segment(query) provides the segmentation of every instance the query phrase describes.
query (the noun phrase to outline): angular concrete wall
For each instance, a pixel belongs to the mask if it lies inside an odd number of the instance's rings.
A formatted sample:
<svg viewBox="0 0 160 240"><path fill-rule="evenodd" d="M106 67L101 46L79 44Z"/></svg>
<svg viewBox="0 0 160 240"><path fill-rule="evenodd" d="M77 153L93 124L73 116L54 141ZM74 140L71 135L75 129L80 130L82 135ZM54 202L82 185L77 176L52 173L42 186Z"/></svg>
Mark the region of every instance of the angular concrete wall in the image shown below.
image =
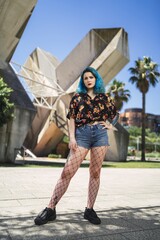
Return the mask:
<svg viewBox="0 0 160 240"><path fill-rule="evenodd" d="M13 91L10 98L11 102L13 102L15 106L14 113L14 119L6 125L3 126L0 130L0 161L5 162L14 162L15 158L15 149L17 149L21 147L28 132L34 117L36 113L36 109L31 101L22 85L14 72L8 63L7 63L0 61L0 76L2 76L4 80L8 85L10 87L14 90Z"/></svg>
<svg viewBox="0 0 160 240"><path fill-rule="evenodd" d="M11 100L15 105L14 113L15 117L12 121L0 128L0 162L14 162L16 149L20 148L23 143L36 112L36 110L34 106L21 83L20 82L15 73L10 66L8 62L10 61L22 35L30 17L37 2L37 0L24 0L26 1L18 0L0 0L0 75L8 85L10 87L14 90L11 96Z"/></svg>
<svg viewBox="0 0 160 240"><path fill-rule="evenodd" d="M88 66L92 66L99 71L104 80L106 85L129 61L128 40L128 36L124 29L120 28L113 28L109 29L105 29L94 29L90 30L87 34L56 69L57 81L64 90L68 92L68 90L75 82L79 77L84 69Z"/></svg>
<svg viewBox="0 0 160 240"><path fill-rule="evenodd" d="M31 91L37 98L42 96L45 97L45 96L54 98L55 100L58 96L58 90L56 75L56 69L57 67L60 63L60 61L48 52L45 51L39 48L36 48L29 56L24 64L24 68L21 69L20 74L21 74L26 77L26 80L28 87ZM32 81L29 80L32 79Z"/></svg>
<svg viewBox="0 0 160 240"><path fill-rule="evenodd" d="M7 124L6 124L1 128L0 129L0 162L6 162L10 163L10 162L14 163L16 155L22 146L27 133L32 121L34 117L34 112L29 111L31 110L23 109L15 107L14 114L14 116L15 118Z"/></svg>
<svg viewBox="0 0 160 240"><path fill-rule="evenodd" d="M109 130L108 133L109 141L110 145L109 147L106 155L105 158L106 161L125 161L127 156L128 151L129 135L129 134L126 129L122 127L118 122L116 125L116 127L118 130L119 131L115 131Z"/></svg>
<svg viewBox="0 0 160 240"><path fill-rule="evenodd" d="M32 135L34 144L37 139L37 146L32 150L37 156L41 156L46 153L50 152L56 144L57 143L57 139L61 139L62 133L67 134L66 127L67 129L67 122L66 115L70 100L73 93L76 89L80 74L86 66L92 66L99 71L103 78L106 85L129 61L128 42L128 37L126 32L121 28L116 28L114 29L92 29L80 42L71 52L66 58L63 62L59 63L54 69L56 74L53 75L50 71L50 67L47 66L47 62L50 62L51 56L45 54L45 51L38 49L28 58L24 66L33 69L34 71L38 70L46 76L56 81L64 91L57 99L54 106L54 110L47 114L49 118L43 128L39 128L39 135ZM50 123L49 119L52 119L59 129L59 136L55 133L53 131L49 131L50 127ZM34 132L36 127L38 131L38 121L44 121L39 115L39 120L35 117L35 121L37 124L32 125L32 131ZM35 84L33 90L35 95L38 88L39 90L39 86ZM41 93L41 97L47 94L50 96L49 92ZM58 92L53 92L53 99L57 96ZM47 79L43 82L49 85ZM25 143L29 142L29 138L27 138ZM53 143L52 145L48 144L48 141ZM44 65L48 67L44 69ZM32 58L32 64L30 63ZM54 86L54 83L51 85Z"/></svg>
<svg viewBox="0 0 160 240"><path fill-rule="evenodd" d="M37 2L37 0L24 0L26 1L20 0L1 0L0 3L0 59L9 62L17 46L31 15L35 6Z"/></svg>
<svg viewBox="0 0 160 240"><path fill-rule="evenodd" d="M60 62L53 56L49 53L37 47L31 54L25 62L24 67L21 71L21 74L26 77L26 81L31 91L36 98L43 97L47 97L46 99L49 103L50 99L54 103L58 97L58 93L59 89L58 90L56 75L55 71ZM54 145L59 142L64 134L61 130L57 131L57 128L51 128L50 124L50 120L55 111L53 110L36 105L37 113L33 121L26 138L24 142L24 146L29 149L37 156L44 156L52 150ZM50 145L48 142L54 142ZM32 81L28 80L32 78ZM34 71L30 71L30 69ZM50 129L48 132L48 128Z"/></svg>
<svg viewBox="0 0 160 240"><path fill-rule="evenodd" d="M34 148L36 147L39 140L38 140L40 132L42 131L45 125L47 120L50 113L50 110L45 108L36 107L37 112L31 124L25 139L23 143L24 146L28 149L29 149L34 152Z"/></svg>
<svg viewBox="0 0 160 240"><path fill-rule="evenodd" d="M50 124L47 124L47 128L45 132L44 130L44 133L37 143L37 144L34 150L33 151L36 156L47 156L55 149L57 145L62 139L64 135L64 133L58 128L54 122L50 122Z"/></svg>

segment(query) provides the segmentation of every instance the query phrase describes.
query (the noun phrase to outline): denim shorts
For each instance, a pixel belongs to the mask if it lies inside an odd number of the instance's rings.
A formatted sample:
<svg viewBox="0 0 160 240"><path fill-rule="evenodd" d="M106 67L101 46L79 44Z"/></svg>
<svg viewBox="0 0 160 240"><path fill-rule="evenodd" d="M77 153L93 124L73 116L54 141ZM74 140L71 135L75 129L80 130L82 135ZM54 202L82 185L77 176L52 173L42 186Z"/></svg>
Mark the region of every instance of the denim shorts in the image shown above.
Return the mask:
<svg viewBox="0 0 160 240"><path fill-rule="evenodd" d="M85 147L83 148L90 149L94 147L105 146L109 146L108 137L107 129L102 129L105 127L99 124L93 125L85 124L87 125L81 126L76 128L76 132L75 133L76 139L78 146Z"/></svg>

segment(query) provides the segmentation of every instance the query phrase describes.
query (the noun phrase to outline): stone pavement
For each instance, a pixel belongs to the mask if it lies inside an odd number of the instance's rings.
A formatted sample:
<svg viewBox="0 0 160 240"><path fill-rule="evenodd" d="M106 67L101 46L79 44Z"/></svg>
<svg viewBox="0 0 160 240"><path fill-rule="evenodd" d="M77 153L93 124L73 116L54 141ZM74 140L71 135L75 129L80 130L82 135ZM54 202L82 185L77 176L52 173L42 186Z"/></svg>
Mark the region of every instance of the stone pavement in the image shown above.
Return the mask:
<svg viewBox="0 0 160 240"><path fill-rule="evenodd" d="M83 212L86 205L88 178L88 168L80 168L72 180L67 191L57 206L57 220L42 226L35 226L33 221L35 216L46 206L49 201L53 188L63 168L44 167L40 168L8 167L0 167L0 240L49 240L53 239L58 240L78 240L82 239L87 240L155 240L160 240L160 169L124 169L102 168L101 181L101 185L95 206L95 209L102 221L101 225L96 226L83 219Z"/></svg>

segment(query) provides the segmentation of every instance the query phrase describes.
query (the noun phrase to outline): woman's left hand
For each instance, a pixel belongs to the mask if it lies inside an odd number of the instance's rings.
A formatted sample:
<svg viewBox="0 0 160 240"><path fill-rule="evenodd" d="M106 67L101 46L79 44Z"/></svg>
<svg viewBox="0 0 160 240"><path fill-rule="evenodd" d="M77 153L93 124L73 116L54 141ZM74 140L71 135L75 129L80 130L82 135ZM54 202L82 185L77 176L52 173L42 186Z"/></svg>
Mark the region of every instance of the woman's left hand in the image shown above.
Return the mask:
<svg viewBox="0 0 160 240"><path fill-rule="evenodd" d="M113 129L113 127L111 123L108 122L110 121L104 122L106 121L102 121L98 122L101 123L99 124L105 127L102 129L109 129L107 130Z"/></svg>

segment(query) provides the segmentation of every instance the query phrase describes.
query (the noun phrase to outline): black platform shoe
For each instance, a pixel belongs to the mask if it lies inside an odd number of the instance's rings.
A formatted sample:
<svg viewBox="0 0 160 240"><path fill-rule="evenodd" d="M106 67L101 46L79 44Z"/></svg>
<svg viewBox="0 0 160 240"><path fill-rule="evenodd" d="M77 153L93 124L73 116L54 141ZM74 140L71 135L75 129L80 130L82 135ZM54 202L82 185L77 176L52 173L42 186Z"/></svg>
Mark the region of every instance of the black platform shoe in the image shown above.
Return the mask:
<svg viewBox="0 0 160 240"><path fill-rule="evenodd" d="M35 224L37 225L41 225L45 224L50 221L52 221L56 219L56 212L55 208L53 211L51 208L47 208L47 206L43 211L38 214L38 215L34 220Z"/></svg>
<svg viewBox="0 0 160 240"><path fill-rule="evenodd" d="M84 217L84 219L88 220L90 223L97 225L101 223L101 221L99 217L98 217L96 213L93 209L94 208L88 209L90 208L85 208Z"/></svg>

